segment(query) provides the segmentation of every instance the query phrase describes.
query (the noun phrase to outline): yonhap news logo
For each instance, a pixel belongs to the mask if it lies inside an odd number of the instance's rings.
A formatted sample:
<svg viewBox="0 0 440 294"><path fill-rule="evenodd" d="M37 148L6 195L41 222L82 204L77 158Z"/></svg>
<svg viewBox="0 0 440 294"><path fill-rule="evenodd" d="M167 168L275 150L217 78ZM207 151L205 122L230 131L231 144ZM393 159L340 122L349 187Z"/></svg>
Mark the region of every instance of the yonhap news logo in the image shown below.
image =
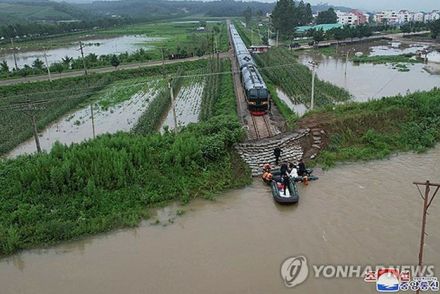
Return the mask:
<svg viewBox="0 0 440 294"><path fill-rule="evenodd" d="M307 258L304 256L299 256L293 257L288 258L282 263L281 270L281 276L283 280L286 287L291 288L296 286L302 283L307 279L309 271L308 269Z"/></svg>
<svg viewBox="0 0 440 294"><path fill-rule="evenodd" d="M435 276L434 265L426 265L421 267L417 265L399 265L395 266L389 265L355 265L351 264L347 265L315 264L309 264L307 258L302 255L300 256L290 257L282 262L280 271L283 282L286 287L291 288L298 286L306 281L310 274L311 278L338 279L348 279L353 278L362 280L361 284L368 285L368 283L374 283L376 287L376 291L382 293L386 293L404 291L418 291L416 290L438 292L439 290L439 281Z"/></svg>

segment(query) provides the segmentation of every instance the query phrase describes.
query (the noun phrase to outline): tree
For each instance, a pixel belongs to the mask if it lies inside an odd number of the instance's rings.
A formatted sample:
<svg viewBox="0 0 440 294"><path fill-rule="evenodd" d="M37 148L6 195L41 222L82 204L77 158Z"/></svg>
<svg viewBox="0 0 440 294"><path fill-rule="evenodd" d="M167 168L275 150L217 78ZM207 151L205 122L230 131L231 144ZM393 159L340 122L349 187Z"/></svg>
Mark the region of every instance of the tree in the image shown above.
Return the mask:
<svg viewBox="0 0 440 294"><path fill-rule="evenodd" d="M73 58L66 55L63 59L62 57L62 62L65 67L65 68L70 69L71 61L72 63Z"/></svg>
<svg viewBox="0 0 440 294"><path fill-rule="evenodd" d="M325 38L325 34L322 28L318 30L314 30L313 33L313 40L317 43L318 43L324 40Z"/></svg>
<svg viewBox="0 0 440 294"><path fill-rule="evenodd" d="M120 64L120 61L118 57L115 55L113 55L111 59L111 64L114 68L115 66L115 70Z"/></svg>
<svg viewBox="0 0 440 294"><path fill-rule="evenodd" d="M440 34L440 19L430 23L429 26L430 32L431 30L431 35L432 39L437 39Z"/></svg>
<svg viewBox="0 0 440 294"><path fill-rule="evenodd" d="M295 16L295 5L293 0L278 0L272 12L272 23L275 30L280 32L281 36L288 37L293 34L296 21Z"/></svg>
<svg viewBox="0 0 440 294"><path fill-rule="evenodd" d="M247 26L249 26L252 16L252 10L249 6L243 11L243 15L245 18L245 22Z"/></svg>
<svg viewBox="0 0 440 294"><path fill-rule="evenodd" d="M330 24L337 23L337 15L333 8L329 8L327 11L323 11L319 12L316 22L318 23L316 24Z"/></svg>
<svg viewBox="0 0 440 294"><path fill-rule="evenodd" d="M42 70L44 65L44 62L38 58L35 60L34 61L32 65L33 68L38 70Z"/></svg>
<svg viewBox="0 0 440 294"><path fill-rule="evenodd" d="M313 20L313 14L312 10L311 5L312 4L308 3L307 2L306 7L304 18L304 23L306 24L310 24Z"/></svg>
<svg viewBox="0 0 440 294"><path fill-rule="evenodd" d="M5 72L9 72L9 67L6 61L4 59L0 64L0 71Z"/></svg>

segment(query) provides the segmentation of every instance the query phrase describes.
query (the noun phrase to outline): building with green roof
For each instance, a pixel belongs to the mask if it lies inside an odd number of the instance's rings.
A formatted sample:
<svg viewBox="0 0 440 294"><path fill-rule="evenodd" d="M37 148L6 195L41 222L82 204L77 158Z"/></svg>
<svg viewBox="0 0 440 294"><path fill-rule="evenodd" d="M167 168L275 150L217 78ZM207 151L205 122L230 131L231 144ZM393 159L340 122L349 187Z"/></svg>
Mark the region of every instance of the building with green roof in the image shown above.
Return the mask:
<svg viewBox="0 0 440 294"><path fill-rule="evenodd" d="M321 29L325 32L332 29L338 28L342 28L343 26L342 24L336 23L334 24L322 24L311 26L303 26L297 27L295 32L298 33L304 33L308 31L313 29L317 30L321 30Z"/></svg>

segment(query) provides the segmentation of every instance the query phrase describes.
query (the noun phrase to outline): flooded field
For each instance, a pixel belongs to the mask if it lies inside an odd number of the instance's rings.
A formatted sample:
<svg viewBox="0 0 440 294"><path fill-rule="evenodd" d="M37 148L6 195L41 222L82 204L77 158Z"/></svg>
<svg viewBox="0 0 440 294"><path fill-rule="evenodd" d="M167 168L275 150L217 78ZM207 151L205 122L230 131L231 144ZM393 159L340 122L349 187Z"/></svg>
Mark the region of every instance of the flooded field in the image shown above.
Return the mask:
<svg viewBox="0 0 440 294"><path fill-rule="evenodd" d="M312 272L304 284L292 289L285 288L280 276L280 264L289 256L306 255L309 264L323 264L396 265L417 263L422 206L422 201L412 181L429 179L440 181L440 145L426 154L403 154L387 160L344 165L319 174L320 180L306 187L299 186L301 197L298 206L284 207L274 204L268 187L257 180L249 187L228 192L213 201L196 200L186 207L175 205L159 210L157 215L137 228L118 231L60 245L52 248L29 250L0 260L0 281L2 294L23 293L47 294L70 293L314 293L376 293L375 286L360 279L315 279ZM425 262L436 266L438 277L440 264L440 200L435 198L428 217ZM159 224L153 225L157 219Z"/></svg>
<svg viewBox="0 0 440 294"><path fill-rule="evenodd" d="M96 136L107 133L115 133L119 131L130 131L134 126L141 115L147 109L149 104L158 93L155 82L148 84L147 88L127 97L128 99L110 106L102 107L103 104L113 103L111 100L114 94L113 89L108 90L107 93L103 93L101 99L93 103L95 132ZM48 151L52 148L53 144L57 141L64 144L78 143L88 139L93 138L93 132L90 106L89 105L65 116L45 129L40 135L40 144L42 149ZM21 144L7 155L7 157L15 157L27 153L32 153L36 152L36 148L34 138L33 137Z"/></svg>
<svg viewBox="0 0 440 294"><path fill-rule="evenodd" d="M177 120L178 127L187 125L190 123L198 122L203 91L204 85L203 81L199 81L182 87L178 94L176 98L175 105L175 109ZM171 130L175 128L175 126L172 107L170 109L162 125L161 130L165 127L167 127Z"/></svg>
<svg viewBox="0 0 440 294"><path fill-rule="evenodd" d="M304 104L296 104L292 101L295 101L285 93L279 88L277 88L276 91L278 97L293 111L300 117L303 116L308 109L308 107Z"/></svg>
<svg viewBox="0 0 440 294"><path fill-rule="evenodd" d="M372 45L363 44L341 48L341 55L331 56L325 56L319 53L313 51L301 52L299 58L300 62L310 67L309 62L313 61L318 63L317 74L320 79L330 82L346 89L353 95L354 100L359 101L366 101L369 99L375 99L387 96L410 93L422 90L429 90L440 85L440 75L432 74L425 70L426 65L418 63L412 64L407 64L409 72L401 72L392 64L372 64L368 63L356 64L350 61L346 64L344 55L347 50L352 50L352 52L362 52L371 56L380 55L395 55L409 53L414 53L424 47L404 45L389 43L381 43Z"/></svg>
<svg viewBox="0 0 440 294"><path fill-rule="evenodd" d="M87 55L93 53L99 56L109 54L118 54L127 52L131 53L141 48L148 50L154 48L153 44L149 44L163 39L161 38L154 38L137 35L128 35L119 37L104 39L95 39L84 41L84 54ZM67 56L75 58L82 56L81 55L78 42L67 47L48 50L47 52L47 59L49 64L60 62L63 57ZM16 55L18 68L22 68L26 64L31 66L35 59L39 58L40 60L44 61L44 51L33 51L21 52L19 49ZM8 54L6 55L0 55L0 61L6 60L10 68L14 68L14 63L13 54Z"/></svg>

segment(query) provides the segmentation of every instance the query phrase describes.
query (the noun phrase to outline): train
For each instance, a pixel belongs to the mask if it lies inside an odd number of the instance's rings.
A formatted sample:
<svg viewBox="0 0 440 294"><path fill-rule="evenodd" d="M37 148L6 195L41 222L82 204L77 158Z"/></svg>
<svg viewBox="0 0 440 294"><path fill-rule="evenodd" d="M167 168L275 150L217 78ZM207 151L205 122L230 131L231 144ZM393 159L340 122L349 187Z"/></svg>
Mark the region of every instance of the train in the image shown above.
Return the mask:
<svg viewBox="0 0 440 294"><path fill-rule="evenodd" d="M266 114L270 106L270 93L261 75L258 70L254 60L239 34L234 25L230 23L230 32L234 51L235 49L235 54L239 67L242 85L245 91L245 95L248 108L251 114L257 116Z"/></svg>

